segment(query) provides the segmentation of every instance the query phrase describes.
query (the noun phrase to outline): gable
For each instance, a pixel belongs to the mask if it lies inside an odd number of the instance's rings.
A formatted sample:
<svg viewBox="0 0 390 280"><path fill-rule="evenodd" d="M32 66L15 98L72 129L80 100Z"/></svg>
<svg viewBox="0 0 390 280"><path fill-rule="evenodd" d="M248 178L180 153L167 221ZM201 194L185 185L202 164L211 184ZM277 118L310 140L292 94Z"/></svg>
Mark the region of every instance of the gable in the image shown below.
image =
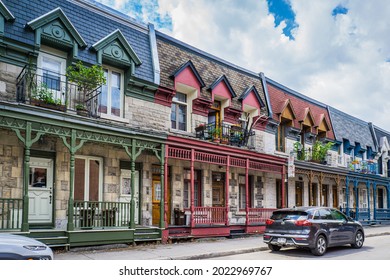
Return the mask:
<svg viewBox="0 0 390 280"><path fill-rule="evenodd" d="M177 69L170 77L174 79L175 83L175 84L180 83L191 87L200 89L201 88L205 86L205 84L199 74L192 62L190 60L184 64Z"/></svg>
<svg viewBox="0 0 390 280"><path fill-rule="evenodd" d="M133 49L119 29L117 29L91 46L97 53L97 60L98 64L102 64L103 60L113 63L114 65L118 64L127 66L131 66L133 63L138 66L142 64L141 60L139 58L136 54Z"/></svg>
<svg viewBox="0 0 390 280"><path fill-rule="evenodd" d="M324 115L322 113L320 124L319 122L318 129L320 131L329 131L330 129L330 127Z"/></svg>
<svg viewBox="0 0 390 280"><path fill-rule="evenodd" d="M1 0L0 1L0 39L4 34L4 26L6 21L14 21L15 19L15 17L13 15L3 3Z"/></svg>
<svg viewBox="0 0 390 280"><path fill-rule="evenodd" d="M76 57L78 52L78 47L86 47L87 44L64 13L61 8L57 8L29 22L25 25L35 32L35 44L39 49L42 41L49 45L64 47L73 50L73 56Z"/></svg>
<svg viewBox="0 0 390 280"><path fill-rule="evenodd" d="M314 119L312 114L310 108L305 108L305 112L303 116L304 116L302 120L302 124L308 126L312 127L313 125L314 127Z"/></svg>
<svg viewBox="0 0 390 280"><path fill-rule="evenodd" d="M227 99L230 99L236 97L236 95L233 89L230 84L225 75L223 75L217 79L210 87L210 89L213 95L216 95L221 96Z"/></svg>
<svg viewBox="0 0 390 280"><path fill-rule="evenodd" d="M255 86L251 86L246 90L244 92L240 97L239 100L241 100L244 106L244 104L245 104L258 108L265 107L265 103L262 100Z"/></svg>

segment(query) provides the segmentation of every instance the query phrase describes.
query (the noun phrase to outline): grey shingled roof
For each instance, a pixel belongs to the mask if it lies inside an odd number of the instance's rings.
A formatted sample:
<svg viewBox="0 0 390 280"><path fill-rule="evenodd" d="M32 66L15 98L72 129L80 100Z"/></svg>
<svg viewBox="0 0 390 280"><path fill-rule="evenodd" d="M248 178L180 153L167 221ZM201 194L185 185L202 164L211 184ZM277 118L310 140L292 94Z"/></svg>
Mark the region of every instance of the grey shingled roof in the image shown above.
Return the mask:
<svg viewBox="0 0 390 280"><path fill-rule="evenodd" d="M55 9L60 7L89 46L84 49L79 49L79 59L92 64L96 64L96 53L90 49L92 45L108 35L117 29L120 29L126 39L142 62L142 65L136 67L135 76L141 79L152 82L154 81L153 63L147 25L139 23L127 16L91 0L85 1L52 0L48 1L36 0L1 0L15 17L15 21L5 23L5 37L30 45L34 45L34 32L25 28L26 23Z"/></svg>
<svg viewBox="0 0 390 280"><path fill-rule="evenodd" d="M383 137L387 138L388 143L390 143L390 132L388 132L376 126L373 126L374 130L378 143L379 147L382 147L382 143L381 140Z"/></svg>
<svg viewBox="0 0 390 280"><path fill-rule="evenodd" d="M359 142L362 148L367 149L367 147L371 147L373 151L376 151L374 140L369 127L369 123L357 118L347 114L332 107L328 107L335 135L336 140L341 141L344 139L348 140L353 145Z"/></svg>

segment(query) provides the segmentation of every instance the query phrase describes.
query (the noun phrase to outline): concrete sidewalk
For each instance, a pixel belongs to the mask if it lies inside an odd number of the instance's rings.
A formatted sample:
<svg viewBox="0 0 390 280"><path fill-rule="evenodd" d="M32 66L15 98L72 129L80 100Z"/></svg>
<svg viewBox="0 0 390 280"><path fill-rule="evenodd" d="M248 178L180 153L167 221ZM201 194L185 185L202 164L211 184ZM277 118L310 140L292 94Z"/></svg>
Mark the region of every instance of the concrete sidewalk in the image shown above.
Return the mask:
<svg viewBox="0 0 390 280"><path fill-rule="evenodd" d="M210 238L198 239L193 242L181 242L170 244L152 244L132 246L122 244L105 246L76 248L66 252L55 252L54 260L191 260L198 259L231 255L241 253L249 253L269 249L263 241L262 235L251 236L231 239L227 238ZM390 225L376 225L372 226L364 226L366 238L381 235L390 235Z"/></svg>

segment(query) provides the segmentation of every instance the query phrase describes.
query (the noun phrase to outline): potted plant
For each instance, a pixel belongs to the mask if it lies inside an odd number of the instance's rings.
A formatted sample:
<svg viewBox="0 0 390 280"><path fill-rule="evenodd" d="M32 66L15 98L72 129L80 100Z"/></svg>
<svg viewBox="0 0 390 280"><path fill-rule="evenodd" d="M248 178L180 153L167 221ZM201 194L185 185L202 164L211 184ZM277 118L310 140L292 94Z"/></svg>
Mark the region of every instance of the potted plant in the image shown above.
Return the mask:
<svg viewBox="0 0 390 280"><path fill-rule="evenodd" d="M62 103L60 98L55 98L51 89L49 89L47 85L43 83L35 87L32 92L31 104L38 106L56 110L64 111L66 110L66 106Z"/></svg>
<svg viewBox="0 0 390 280"><path fill-rule="evenodd" d="M317 140L314 144L312 148L312 160L313 162L324 163L327 155L328 150L332 147L333 143L331 142L324 144L321 142Z"/></svg>
<svg viewBox="0 0 390 280"><path fill-rule="evenodd" d="M76 105L76 111L78 115L85 116L89 116L89 112L85 105L82 103L80 103Z"/></svg>
<svg viewBox="0 0 390 280"><path fill-rule="evenodd" d="M85 104L89 95L95 90L99 87L106 83L106 79L103 70L101 66L95 65L88 67L84 66L82 62L78 61L76 64L68 67L66 73L67 78L69 82L76 84L79 92L78 104L84 105L84 109L86 109Z"/></svg>
<svg viewBox="0 0 390 280"><path fill-rule="evenodd" d="M213 143L214 142L218 143L220 142L221 132L221 128L219 127L214 127L212 130L211 134L212 134Z"/></svg>

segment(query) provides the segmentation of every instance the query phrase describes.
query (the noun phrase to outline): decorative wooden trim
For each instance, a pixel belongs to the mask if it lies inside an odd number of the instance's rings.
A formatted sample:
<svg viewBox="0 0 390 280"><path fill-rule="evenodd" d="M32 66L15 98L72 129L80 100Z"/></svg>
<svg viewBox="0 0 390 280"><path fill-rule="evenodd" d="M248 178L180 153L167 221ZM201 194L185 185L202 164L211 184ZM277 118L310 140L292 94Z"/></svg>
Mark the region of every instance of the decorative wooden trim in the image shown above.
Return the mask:
<svg viewBox="0 0 390 280"><path fill-rule="evenodd" d="M164 106L171 107L172 101L172 99L175 94L175 91L176 90L163 87L160 86L156 92L154 98L154 102L157 104L163 105Z"/></svg>
<svg viewBox="0 0 390 280"><path fill-rule="evenodd" d="M237 109L232 107L227 107L225 108L224 109L224 121L235 124L240 117L242 113L242 110Z"/></svg>
<svg viewBox="0 0 390 280"><path fill-rule="evenodd" d="M212 101L201 97L200 97L193 100L193 113L196 114L203 116L208 116L208 111L212 104Z"/></svg>

